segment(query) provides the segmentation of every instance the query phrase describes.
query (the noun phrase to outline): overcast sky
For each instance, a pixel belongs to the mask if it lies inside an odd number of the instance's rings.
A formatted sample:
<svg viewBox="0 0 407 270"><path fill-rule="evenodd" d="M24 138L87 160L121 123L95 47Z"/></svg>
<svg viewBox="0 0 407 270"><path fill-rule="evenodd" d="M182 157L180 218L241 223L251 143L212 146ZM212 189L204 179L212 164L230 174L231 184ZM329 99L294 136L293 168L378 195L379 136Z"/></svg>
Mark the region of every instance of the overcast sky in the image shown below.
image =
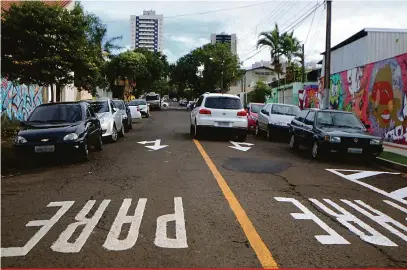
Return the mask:
<svg viewBox="0 0 407 270"><path fill-rule="evenodd" d="M256 49L256 42L261 31L272 30L276 21L282 31L290 30L294 26L294 34L301 42L305 42L306 62L322 60L320 53L324 51L325 43L326 10L323 4L316 12L312 12L314 6L324 1L298 1L294 0L284 1L145 1L81 1L86 10L99 16L107 26L109 37L122 35L123 39L119 43L125 48L130 48L130 15L141 15L143 10L152 9L164 16L164 52L172 62L197 47L210 42L210 33L219 33L223 31L229 33L236 33L238 40L238 54L245 67L257 61L270 59L269 51L265 49ZM407 29L407 1L351 1L333 0L332 5L332 46L342 41L364 28L398 28ZM296 27L296 22L299 18L311 12L309 17ZM228 9L220 11L196 14L220 9ZM176 15L193 14L185 16Z"/></svg>

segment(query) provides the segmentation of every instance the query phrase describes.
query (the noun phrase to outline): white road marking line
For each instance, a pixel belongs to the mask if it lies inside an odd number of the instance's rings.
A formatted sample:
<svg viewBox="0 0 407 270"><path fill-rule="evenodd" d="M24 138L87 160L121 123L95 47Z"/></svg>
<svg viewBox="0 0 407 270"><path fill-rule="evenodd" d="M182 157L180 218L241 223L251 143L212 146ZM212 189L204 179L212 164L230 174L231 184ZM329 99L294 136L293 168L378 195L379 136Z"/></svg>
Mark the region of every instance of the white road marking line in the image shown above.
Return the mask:
<svg viewBox="0 0 407 270"><path fill-rule="evenodd" d="M67 227L65 231L60 234L59 238L55 241L51 247L53 251L65 253L75 253L79 252L85 243L95 227L101 218L105 210L110 202L110 200L103 200L99 207L94 214L92 218L87 218L86 216L91 210L95 204L96 200L89 200L75 218L76 222L72 223ZM85 225L82 231L76 240L72 243L68 242L74 233L77 228L82 225Z"/></svg>
<svg viewBox="0 0 407 270"><path fill-rule="evenodd" d="M43 220L31 221L26 224L26 227L39 226L43 227L22 247L17 247L1 248L0 256L3 257L24 256L28 254L31 249L40 241L59 220L70 208L74 203L74 201L63 201L59 202L52 202L47 205L47 207L61 207L50 220Z"/></svg>
<svg viewBox="0 0 407 270"><path fill-rule="evenodd" d="M403 212L407 214L407 209L393 202L386 200L382 200L386 203ZM407 216L405 219L407 220Z"/></svg>
<svg viewBox="0 0 407 270"><path fill-rule="evenodd" d="M140 226L145 208L147 200L146 198L139 199L135 210L134 215L127 215L129 208L131 205L132 199L128 198L123 200L123 203L120 209L105 241L103 247L109 250L114 250L116 251L129 249L133 247L137 241L139 233ZM123 224L127 223L131 224L126 238L122 240L119 239L122 229Z"/></svg>
<svg viewBox="0 0 407 270"><path fill-rule="evenodd" d="M291 213L292 217L299 220L313 220L317 224L325 231L329 234L327 235L316 235L315 238L321 243L326 245L329 244L337 244L341 245L346 244L351 244L347 240L340 235L320 219L301 203L297 200L293 198L279 197L274 197L277 201L284 202L289 202L293 204L304 213Z"/></svg>
<svg viewBox="0 0 407 270"><path fill-rule="evenodd" d="M354 203L348 200L341 199L341 201L345 203L354 209L360 212L377 223L402 239L407 242L407 236L392 226L389 224L391 224L406 232L407 232L407 227L376 209L373 208L362 201L360 200L355 200L355 202L364 207L375 214L377 215L372 214L367 211Z"/></svg>
<svg viewBox="0 0 407 270"><path fill-rule="evenodd" d="M378 193L395 200L403 204L407 205L407 201L401 198L394 196L390 193L380 189L376 187L366 183L358 180L359 179L367 177L366 175L370 174L369 176L381 174L391 174L396 175L401 173L380 172L374 172L377 174L372 174L373 172L371 171L364 171L367 174L359 174L363 171L357 170L353 170L331 169L325 169L328 171L344 178L350 181L365 187L377 193ZM359 172L356 174L344 175L338 171L357 172ZM354 176L357 175L359 176ZM360 178L355 178L358 177Z"/></svg>
<svg viewBox="0 0 407 270"><path fill-rule="evenodd" d="M229 141L235 146L228 146L228 147L238 150L243 151L247 151L252 148L249 146L251 146L255 145L251 143L239 142ZM241 146L244 145L248 147Z"/></svg>
<svg viewBox="0 0 407 270"><path fill-rule="evenodd" d="M174 197L174 209L175 213L171 214L163 215L157 218L157 222L156 237L154 242L156 246L164 248L188 248L187 239L185 225L184 213L183 209L182 198L180 197ZM167 237L167 224L171 221L175 221L175 229L176 235L175 239L171 239Z"/></svg>
<svg viewBox="0 0 407 270"><path fill-rule="evenodd" d="M402 199L407 198L407 187L403 187L405 188L401 188L390 193L392 196Z"/></svg>
<svg viewBox="0 0 407 270"><path fill-rule="evenodd" d="M347 228L353 233L360 237L364 241L375 245L384 246L398 246L396 244L373 228L344 209L337 204L332 201L328 199L322 199L341 213L336 213L332 210L319 201L313 198L309 199L312 203L316 205L328 214L336 218L337 221ZM367 234L360 230L351 223L355 223L369 233Z"/></svg>
<svg viewBox="0 0 407 270"><path fill-rule="evenodd" d="M142 141L137 143L142 144L144 144L142 145L154 143L154 145L150 146L144 146L147 148L152 149L148 151L155 151L166 147L169 145L161 145L161 139L158 139L154 141Z"/></svg>

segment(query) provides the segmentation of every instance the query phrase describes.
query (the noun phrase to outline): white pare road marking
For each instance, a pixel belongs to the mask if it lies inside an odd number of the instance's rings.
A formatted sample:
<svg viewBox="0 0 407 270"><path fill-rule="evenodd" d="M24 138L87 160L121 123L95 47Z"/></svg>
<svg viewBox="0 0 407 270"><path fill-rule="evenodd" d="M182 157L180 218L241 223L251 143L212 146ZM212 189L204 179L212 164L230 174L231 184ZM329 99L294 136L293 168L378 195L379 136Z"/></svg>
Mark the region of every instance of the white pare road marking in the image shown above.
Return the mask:
<svg viewBox="0 0 407 270"><path fill-rule="evenodd" d="M155 144L151 146L145 146L145 147L150 149L154 151L167 147L169 145L161 145L161 139L158 139L154 141L142 141L137 143L145 145L146 144Z"/></svg>
<svg viewBox="0 0 407 270"><path fill-rule="evenodd" d="M319 200L313 199L311 197L310 201L319 208L329 215L334 217L337 221L351 232L358 236L362 240L369 243L380 246L396 247L398 245L382 234L331 200L327 199L322 199L326 204L323 203ZM403 240L407 242L407 237L402 231L407 232L407 228L406 226L368 205L360 200L354 200L354 202L342 199L340 201L350 207L372 220ZM314 237L322 244L351 244L349 242L315 215L305 206L297 200L293 198L274 197L277 201L286 202L290 202L300 209L304 213L290 213L296 219L312 220L330 235L318 235ZM407 213L407 210L398 205L394 205L390 202L389 204L402 211ZM330 207L326 205L327 203Z"/></svg>
<svg viewBox="0 0 407 270"><path fill-rule="evenodd" d="M86 217L93 207L96 201L94 200L89 200L75 218L76 222L72 223L67 227L65 231L61 233L58 239L54 243L50 248L54 251L65 253L74 253L79 252L89 237L95 227L101 218L105 210L110 202L110 200L103 200L91 219ZM74 242L68 242L78 227L85 225L82 231L78 237Z"/></svg>
<svg viewBox="0 0 407 270"><path fill-rule="evenodd" d="M252 148L249 146L251 146L255 145L251 143L239 142L238 142L231 141L229 142L233 144L233 146L228 146L231 148L242 151L247 151Z"/></svg>
<svg viewBox="0 0 407 270"><path fill-rule="evenodd" d="M399 191L399 193L387 192L369 184L358 180L360 179L368 177L382 174L386 174L399 175L400 173L385 172L375 171L367 171L353 170L331 169L326 169L326 170L344 178L354 183L358 184L367 188L373 191L383 195L399 202L403 204L407 205L407 201L400 197L405 192L403 187L403 189L399 190L395 191L395 192ZM355 172L355 173L347 175L346 175L340 172Z"/></svg>
<svg viewBox="0 0 407 270"><path fill-rule="evenodd" d="M401 211L402 212L406 213L407 215L407 209L393 202L387 200L383 200L383 202L384 202ZM405 219L407 220L407 216Z"/></svg>
<svg viewBox="0 0 407 270"><path fill-rule="evenodd" d="M315 237L320 243L325 244L351 244L347 240L340 235L314 214L310 210L297 200L293 198L274 197L277 201L284 202L288 202L293 204L303 212L301 213L291 213L291 215L294 219L303 220L311 220L321 227L324 231L328 233L328 235L316 235Z"/></svg>
<svg viewBox="0 0 407 270"><path fill-rule="evenodd" d="M124 199L123 203L110 230L106 240L103 247L109 250L116 250L114 251L122 250L126 250L132 248L135 244L138 238L140 226L147 200L147 199L141 198L138 202L134 215L127 215L129 208L131 205L132 199ZM126 239L118 240L122 230L122 226L127 223L131 224Z"/></svg>
<svg viewBox="0 0 407 270"><path fill-rule="evenodd" d="M182 200L181 196L174 199L174 209L175 213L171 214L163 215L157 218L157 222L156 237L154 242L156 246L164 248L188 248L186 234L184 214ZM175 230L176 234L175 238L168 238L167 233L168 222L175 221Z"/></svg>
<svg viewBox="0 0 407 270"><path fill-rule="evenodd" d="M64 253L76 253L80 251L90 236L100 220L111 200L103 200L97 208L92 217L87 217L95 205L96 200L89 200L75 217L75 221L67 226L57 239L51 246L52 251ZM136 244L138 237L141 223L144 213L146 207L147 199L143 198L139 199L133 215L128 213L133 199L125 198L123 202L106 238L103 247L108 250L119 251L131 249ZM183 205L181 197L174 197L174 213L160 216L157 219L156 233L154 242L156 246L163 248L188 248ZM47 220L29 221L26 226L43 226L23 247L15 247L1 248L1 257L25 256L29 253L71 207L75 201L50 202L47 207L53 207L58 206L61 208L57 212L51 219ZM167 232L170 221L175 221L175 238L169 238ZM131 224L127 232L127 236L123 239L122 232L124 224ZM79 230L80 234L76 239L72 239L73 234Z"/></svg>
<svg viewBox="0 0 407 270"><path fill-rule="evenodd" d="M39 226L43 227L22 247L17 247L1 248L1 257L25 256L46 234L59 220L70 208L74 203L74 201L64 201L62 202L52 202L47 205L47 207L60 207L60 208L51 219L47 220L43 220L31 221L26 224L26 227Z"/></svg>

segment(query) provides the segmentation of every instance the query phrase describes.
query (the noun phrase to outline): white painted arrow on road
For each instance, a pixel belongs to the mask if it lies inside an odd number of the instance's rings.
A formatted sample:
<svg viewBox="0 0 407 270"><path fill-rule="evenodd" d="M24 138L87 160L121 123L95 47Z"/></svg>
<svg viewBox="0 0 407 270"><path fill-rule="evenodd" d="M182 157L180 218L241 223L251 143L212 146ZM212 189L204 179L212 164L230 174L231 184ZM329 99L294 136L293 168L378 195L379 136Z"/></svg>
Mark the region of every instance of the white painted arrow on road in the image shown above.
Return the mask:
<svg viewBox="0 0 407 270"><path fill-rule="evenodd" d="M254 145L255 144L241 142L237 142L229 141L235 146L228 146L231 148L242 151L247 151L252 147L249 147ZM243 147L246 146L248 147ZM245 145L243 146L241 145Z"/></svg>
<svg viewBox="0 0 407 270"><path fill-rule="evenodd" d="M169 145L161 145L161 139L158 139L154 141L142 141L137 143L142 144L144 144L142 145L154 143L154 145L150 146L144 146L147 148L154 150L154 151L157 150L167 147Z"/></svg>

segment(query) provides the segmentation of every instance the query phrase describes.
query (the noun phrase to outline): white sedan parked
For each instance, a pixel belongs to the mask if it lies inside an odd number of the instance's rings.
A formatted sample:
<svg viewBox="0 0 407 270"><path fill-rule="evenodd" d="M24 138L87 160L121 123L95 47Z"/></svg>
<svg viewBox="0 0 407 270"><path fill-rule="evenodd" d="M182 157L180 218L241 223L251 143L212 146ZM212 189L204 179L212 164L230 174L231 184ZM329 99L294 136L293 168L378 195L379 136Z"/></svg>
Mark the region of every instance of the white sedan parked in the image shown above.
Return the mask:
<svg viewBox="0 0 407 270"><path fill-rule="evenodd" d="M149 104L143 99L138 99L130 101L128 105L131 110L132 106L135 113L137 113L136 117L138 120L138 113L142 114L141 115L140 118L144 115L147 119L150 115ZM138 111L137 109L138 106Z"/></svg>
<svg viewBox="0 0 407 270"><path fill-rule="evenodd" d="M129 107L132 119L132 123L137 121L138 120L142 118L142 117L139 105L134 103L135 100L133 100L128 103L128 107Z"/></svg>

